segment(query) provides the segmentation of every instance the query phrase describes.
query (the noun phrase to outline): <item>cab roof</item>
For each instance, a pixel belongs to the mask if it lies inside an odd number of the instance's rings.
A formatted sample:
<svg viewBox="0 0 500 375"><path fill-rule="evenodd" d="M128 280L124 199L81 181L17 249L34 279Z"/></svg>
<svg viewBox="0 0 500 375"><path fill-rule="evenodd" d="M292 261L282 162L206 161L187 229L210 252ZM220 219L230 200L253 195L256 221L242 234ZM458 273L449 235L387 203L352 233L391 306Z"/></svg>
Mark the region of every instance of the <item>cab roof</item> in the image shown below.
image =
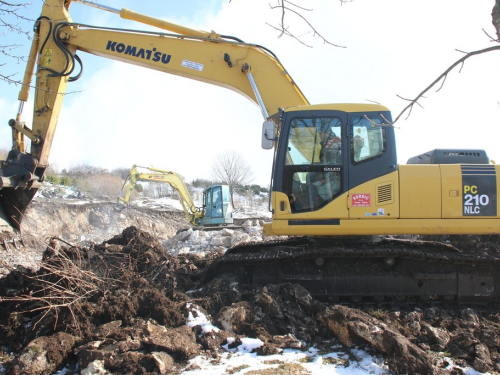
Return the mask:
<svg viewBox="0 0 500 375"><path fill-rule="evenodd" d="M379 111L385 112L390 110L386 107L380 104L364 103L335 103L331 104L321 104L298 106L286 108L284 111L287 112L304 111L335 110L346 112L375 112Z"/></svg>

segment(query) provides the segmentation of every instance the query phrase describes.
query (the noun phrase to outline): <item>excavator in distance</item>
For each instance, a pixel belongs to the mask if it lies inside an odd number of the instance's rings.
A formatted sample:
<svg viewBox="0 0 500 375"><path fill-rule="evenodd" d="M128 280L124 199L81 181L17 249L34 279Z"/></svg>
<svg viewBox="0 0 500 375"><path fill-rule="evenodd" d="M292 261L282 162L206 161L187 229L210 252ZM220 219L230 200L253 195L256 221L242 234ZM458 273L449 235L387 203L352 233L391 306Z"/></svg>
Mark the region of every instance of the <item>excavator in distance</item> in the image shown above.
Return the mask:
<svg viewBox="0 0 500 375"><path fill-rule="evenodd" d="M35 24L35 33L19 97L20 103L18 114L8 122L12 129L13 147L0 169L0 194L3 228L11 233L19 230L22 216L43 180L53 138L67 85L83 76L78 51L228 88L246 97L259 106L265 121L262 128L262 147L274 152L270 202L272 220L263 226L266 236L289 236L288 240L267 241L260 244L246 244L232 248L211 267L210 277L231 274L240 281L259 284L289 282L301 283L315 296L385 299L438 299L457 301L487 302L498 299L500 292L500 265L498 257L466 253L443 243L432 243L389 237L395 235L498 235L500 230L499 167L490 162L484 150L437 149L412 158L407 164L397 164L396 142L390 109L378 104L311 104L274 53L261 45L247 43L236 37L192 29L124 9L120 10L82 0L45 0L41 14ZM76 2L118 14L123 18L156 27L162 31L127 30L72 22L69 7ZM22 120L23 105L27 100L32 76L36 77L32 127ZM26 151L25 137L31 142L30 152ZM373 236L382 236L382 241L372 242Z"/></svg>
<svg viewBox="0 0 500 375"><path fill-rule="evenodd" d="M204 189L203 194L203 207L196 206L181 176L174 172L148 167L142 167L133 165L126 180L123 185L117 200L115 211L119 212L129 206L131 195L140 181L160 183L168 183L179 195L180 201L189 223L196 227L206 227L233 224L233 209L230 198L229 185L211 185ZM116 217L114 211L110 224L108 228L108 233L115 226Z"/></svg>

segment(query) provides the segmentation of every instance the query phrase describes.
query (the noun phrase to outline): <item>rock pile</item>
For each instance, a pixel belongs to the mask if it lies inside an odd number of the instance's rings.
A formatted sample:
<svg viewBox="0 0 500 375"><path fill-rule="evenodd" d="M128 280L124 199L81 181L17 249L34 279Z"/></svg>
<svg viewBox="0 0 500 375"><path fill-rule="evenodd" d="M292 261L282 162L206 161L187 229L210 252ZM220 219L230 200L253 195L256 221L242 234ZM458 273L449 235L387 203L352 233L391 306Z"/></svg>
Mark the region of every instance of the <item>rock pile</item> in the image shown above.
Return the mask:
<svg viewBox="0 0 500 375"><path fill-rule="evenodd" d="M202 256L208 251L224 251L230 247L240 243L254 241L262 241L262 226L258 220L245 220L241 226L241 229L233 229L223 228L220 230L189 229L178 233L174 236L162 243L162 246L168 250L170 254L176 256L182 254L186 254L193 253Z"/></svg>

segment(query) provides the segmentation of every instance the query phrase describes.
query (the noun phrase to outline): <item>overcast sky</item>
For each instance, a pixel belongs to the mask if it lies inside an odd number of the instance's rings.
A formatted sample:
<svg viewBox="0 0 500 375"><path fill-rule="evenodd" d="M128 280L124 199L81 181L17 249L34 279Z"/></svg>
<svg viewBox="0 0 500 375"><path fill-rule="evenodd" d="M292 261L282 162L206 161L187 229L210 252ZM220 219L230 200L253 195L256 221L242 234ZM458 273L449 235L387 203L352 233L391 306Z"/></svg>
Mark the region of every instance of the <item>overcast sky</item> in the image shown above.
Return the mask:
<svg viewBox="0 0 500 375"><path fill-rule="evenodd" d="M343 102L377 102L390 107L394 118L408 103L396 96L414 97L456 60L463 56L455 50L470 51L493 46L484 31L495 37L490 18L494 0L358 0L342 5L336 0L307 0L295 2L313 10L306 15L325 38L346 48L338 48L325 44L289 13L286 17L292 30L314 47L309 48L288 37L283 36L265 23L278 24L281 14L269 9L269 0L223 0L115 1L99 0L103 4L117 8L126 8L194 28L237 37L247 42L263 45L275 53L312 104ZM273 155L260 147L262 116L259 108L247 99L229 90L183 78L93 56L80 52L85 68L83 78L69 86L52 147L50 162L59 169L85 163L112 169L118 167L130 168L134 164L170 170L180 173L189 182L196 178L210 178L211 167L218 154L226 150L233 150L242 154L254 172L254 182L264 186L269 184ZM432 90L422 102L424 109L415 107L409 119L397 122L398 163L405 164L408 158L436 148L485 148L490 158L500 162L499 132L500 118L500 52L493 52L468 59L461 71L450 73L441 91ZM148 27L120 19L117 15L73 3L69 11L74 21L92 25L144 29ZM0 81L0 148L10 148L10 130L6 121L16 116L18 88ZM15 66L11 63L0 68L3 74L17 73L22 78L24 65ZM34 0L29 10L31 18L36 18L41 11L41 0ZM23 119L31 126L32 102L25 107ZM27 55L29 47L26 43L23 54Z"/></svg>

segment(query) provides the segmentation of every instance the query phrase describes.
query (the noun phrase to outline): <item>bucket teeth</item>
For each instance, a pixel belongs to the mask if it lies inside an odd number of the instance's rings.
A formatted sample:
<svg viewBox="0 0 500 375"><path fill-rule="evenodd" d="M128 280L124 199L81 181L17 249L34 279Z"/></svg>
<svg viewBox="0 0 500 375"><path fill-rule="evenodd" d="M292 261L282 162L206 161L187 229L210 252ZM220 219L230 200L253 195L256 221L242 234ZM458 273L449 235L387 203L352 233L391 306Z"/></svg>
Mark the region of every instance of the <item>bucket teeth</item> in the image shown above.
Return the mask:
<svg viewBox="0 0 500 375"><path fill-rule="evenodd" d="M24 242L22 238L15 237L9 238L10 237L6 237L2 239L0 239L0 243L4 249L4 250L11 251L16 250L20 250L26 247Z"/></svg>
<svg viewBox="0 0 500 375"><path fill-rule="evenodd" d="M22 246L23 247L22 241L19 240L15 238L12 240L12 244L13 243L15 248L17 249L15 250L19 250Z"/></svg>

